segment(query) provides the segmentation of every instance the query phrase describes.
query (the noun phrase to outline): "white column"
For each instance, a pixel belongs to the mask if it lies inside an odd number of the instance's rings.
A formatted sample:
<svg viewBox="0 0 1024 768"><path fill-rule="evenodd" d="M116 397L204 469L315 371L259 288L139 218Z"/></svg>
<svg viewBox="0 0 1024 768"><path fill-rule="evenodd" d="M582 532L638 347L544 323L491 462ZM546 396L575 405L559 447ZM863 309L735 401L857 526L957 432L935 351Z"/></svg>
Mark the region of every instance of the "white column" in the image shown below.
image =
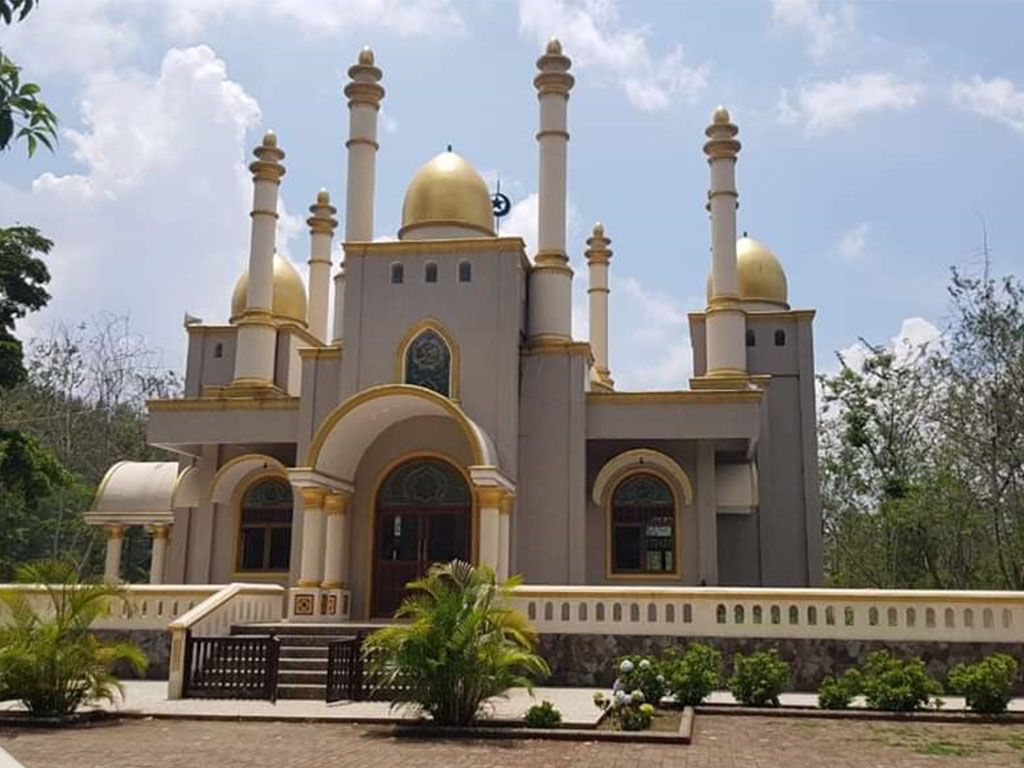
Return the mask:
<svg viewBox="0 0 1024 768"><path fill-rule="evenodd" d="M330 204L330 197L327 189L322 189L318 193L316 203L308 207L312 215L306 220L310 230L311 247L309 263L309 303L308 318L310 331L322 341L330 341L328 325L331 259L331 245L337 222L333 217L337 209Z"/></svg>
<svg viewBox="0 0 1024 768"><path fill-rule="evenodd" d="M739 303L736 240L736 210L739 205L735 182L735 166L740 143L736 138L738 127L730 122L729 114L722 106L713 113L712 123L705 130L708 140L703 147L710 167L710 185L708 205L711 220L712 280L712 293L706 313L707 375L711 377L746 376L745 315Z"/></svg>
<svg viewBox="0 0 1024 768"><path fill-rule="evenodd" d="M383 74L374 64L374 53L369 47L365 47L359 52L357 64L348 69L350 81L343 90L348 102L350 119L349 128L349 138L346 143L348 154L345 235L346 241L369 241L373 239L375 160L378 147L377 136L377 119L381 101L385 93L384 88L378 84Z"/></svg>
<svg viewBox="0 0 1024 768"><path fill-rule="evenodd" d="M345 272L343 261L339 266L339 270L334 279L334 310L332 343L336 345L342 343L344 332L344 316Z"/></svg>
<svg viewBox="0 0 1024 768"><path fill-rule="evenodd" d="M321 582L324 551L324 506L325 492L320 489L302 488L301 493L303 504L303 521L302 542L299 577L297 586L306 588L319 586Z"/></svg>
<svg viewBox="0 0 1024 768"><path fill-rule="evenodd" d="M611 378L608 363L608 322L609 282L609 262L613 252L608 247L611 241L605 236L603 225L599 222L594 225L592 235L587 241L588 248L585 253L589 269L589 332L596 376L592 378L592 384L601 389L612 390L614 382Z"/></svg>
<svg viewBox="0 0 1024 768"><path fill-rule="evenodd" d="M150 584L164 584L164 576L167 550L169 539L169 526L164 524L157 524L149 527L149 532L152 538L150 573Z"/></svg>
<svg viewBox="0 0 1024 768"><path fill-rule="evenodd" d="M508 493L503 496L500 505L499 530L499 544L497 574L499 580L506 580L509 575L509 564L511 555L510 548L510 529L511 515L514 498L514 494Z"/></svg>
<svg viewBox="0 0 1024 768"><path fill-rule="evenodd" d="M574 79L569 73L572 61L563 54L561 44L553 38L537 62L539 73L533 81L539 98L540 128L537 137L539 148L539 194L538 249L530 275L529 336L534 341L571 339L572 272L566 251L567 165L567 148L569 137L567 129L567 104Z"/></svg>
<svg viewBox="0 0 1024 768"><path fill-rule="evenodd" d="M120 574L123 543L125 535L125 526L118 524L108 524L104 526L107 536L107 541L104 574L104 580L111 583L117 582L121 580Z"/></svg>
<svg viewBox="0 0 1024 768"><path fill-rule="evenodd" d="M500 511L501 501L504 494L503 489L494 487L475 488L477 499L479 527L478 536L478 564L487 565L497 573L499 569L500 545Z"/></svg>
<svg viewBox="0 0 1024 768"><path fill-rule="evenodd" d="M324 506L326 525L324 540L325 544L323 580L320 586L324 589L340 589L347 586L348 572L348 506L349 493L331 493L325 499Z"/></svg>
<svg viewBox="0 0 1024 768"><path fill-rule="evenodd" d="M268 386L273 385L276 338L276 332L271 316L273 293L273 260L275 249L277 214L277 197L281 178L286 171L280 162L286 154L277 147L277 138L271 130L264 135L262 144L253 151L257 160L250 165L254 187L248 287L246 309L238 324L238 334L233 386Z"/></svg>

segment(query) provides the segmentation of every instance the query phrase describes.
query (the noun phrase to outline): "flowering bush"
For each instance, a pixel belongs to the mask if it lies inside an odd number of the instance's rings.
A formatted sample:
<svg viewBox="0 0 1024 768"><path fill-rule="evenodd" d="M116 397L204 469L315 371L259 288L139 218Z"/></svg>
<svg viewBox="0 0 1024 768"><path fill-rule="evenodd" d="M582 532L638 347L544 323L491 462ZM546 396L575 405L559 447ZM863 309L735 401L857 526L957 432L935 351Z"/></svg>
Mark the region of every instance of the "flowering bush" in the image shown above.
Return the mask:
<svg viewBox="0 0 1024 768"><path fill-rule="evenodd" d="M855 696L859 695L863 687L862 674L856 669L849 669L840 677L826 676L818 691L819 706L823 709L845 709L849 707Z"/></svg>
<svg viewBox="0 0 1024 768"><path fill-rule="evenodd" d="M648 657L634 655L620 658L617 663L618 674L616 682L618 688L628 691L639 690L643 692L646 702L656 706L668 691L666 677L663 673L662 664Z"/></svg>
<svg viewBox="0 0 1024 768"><path fill-rule="evenodd" d="M613 692L611 696L606 698L600 691L594 694L594 704L606 712L608 717L615 723L618 729L628 731L638 731L650 728L655 711L653 705L645 701L643 692L638 689L628 693L621 689Z"/></svg>

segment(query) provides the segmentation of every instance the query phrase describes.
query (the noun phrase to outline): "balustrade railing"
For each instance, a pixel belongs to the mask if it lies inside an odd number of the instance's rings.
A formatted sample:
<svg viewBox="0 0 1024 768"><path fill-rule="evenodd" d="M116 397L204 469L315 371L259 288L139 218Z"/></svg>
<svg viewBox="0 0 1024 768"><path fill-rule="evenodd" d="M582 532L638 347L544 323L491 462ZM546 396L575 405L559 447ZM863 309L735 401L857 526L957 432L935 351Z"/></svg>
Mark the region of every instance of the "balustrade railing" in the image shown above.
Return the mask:
<svg viewBox="0 0 1024 768"><path fill-rule="evenodd" d="M654 635L786 638L829 638L904 641L976 642L1024 642L1024 592L969 591L789 589L523 586L517 589L513 601L541 633Z"/></svg>

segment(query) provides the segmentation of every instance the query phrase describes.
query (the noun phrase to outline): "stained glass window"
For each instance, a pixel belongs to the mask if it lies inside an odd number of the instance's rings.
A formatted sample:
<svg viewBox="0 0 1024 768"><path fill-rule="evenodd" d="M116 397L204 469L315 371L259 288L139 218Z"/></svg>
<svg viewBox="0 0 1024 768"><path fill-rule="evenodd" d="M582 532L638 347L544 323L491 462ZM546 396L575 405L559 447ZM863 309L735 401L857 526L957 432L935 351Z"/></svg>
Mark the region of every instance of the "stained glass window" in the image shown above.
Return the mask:
<svg viewBox="0 0 1024 768"><path fill-rule="evenodd" d="M675 507L674 498L666 483L656 476L648 474L635 474L621 482L614 491L612 501L612 570L616 573L640 573L661 574L675 572Z"/></svg>
<svg viewBox="0 0 1024 768"><path fill-rule="evenodd" d="M409 345L405 354L405 379L406 383L425 387L446 396L449 395L451 364L451 353L445 340L435 330L427 329L418 335Z"/></svg>
<svg viewBox="0 0 1024 768"><path fill-rule="evenodd" d="M291 487L288 482L278 479L269 479L256 483L247 490L243 498L241 508L240 536L236 568L241 571L287 571L289 566L291 539L291 527L293 500Z"/></svg>
<svg viewBox="0 0 1024 768"><path fill-rule="evenodd" d="M470 493L464 478L456 469L446 462L433 459L427 459L402 465L391 473L381 488L379 494L379 503L381 507L391 508L396 507L434 508L443 507L466 507L471 505Z"/></svg>

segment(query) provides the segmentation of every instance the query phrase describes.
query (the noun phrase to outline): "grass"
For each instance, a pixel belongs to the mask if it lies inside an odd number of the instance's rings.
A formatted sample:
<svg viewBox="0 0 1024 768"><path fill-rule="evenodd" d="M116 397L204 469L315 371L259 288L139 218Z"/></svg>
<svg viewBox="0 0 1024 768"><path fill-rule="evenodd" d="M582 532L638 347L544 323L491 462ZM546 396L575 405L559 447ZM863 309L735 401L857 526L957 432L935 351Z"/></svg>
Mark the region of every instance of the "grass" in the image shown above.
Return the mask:
<svg viewBox="0 0 1024 768"><path fill-rule="evenodd" d="M988 751L987 749L975 744L965 744L956 742L944 741L929 741L916 745L913 749L914 752L925 755L944 756L969 757L984 751Z"/></svg>

